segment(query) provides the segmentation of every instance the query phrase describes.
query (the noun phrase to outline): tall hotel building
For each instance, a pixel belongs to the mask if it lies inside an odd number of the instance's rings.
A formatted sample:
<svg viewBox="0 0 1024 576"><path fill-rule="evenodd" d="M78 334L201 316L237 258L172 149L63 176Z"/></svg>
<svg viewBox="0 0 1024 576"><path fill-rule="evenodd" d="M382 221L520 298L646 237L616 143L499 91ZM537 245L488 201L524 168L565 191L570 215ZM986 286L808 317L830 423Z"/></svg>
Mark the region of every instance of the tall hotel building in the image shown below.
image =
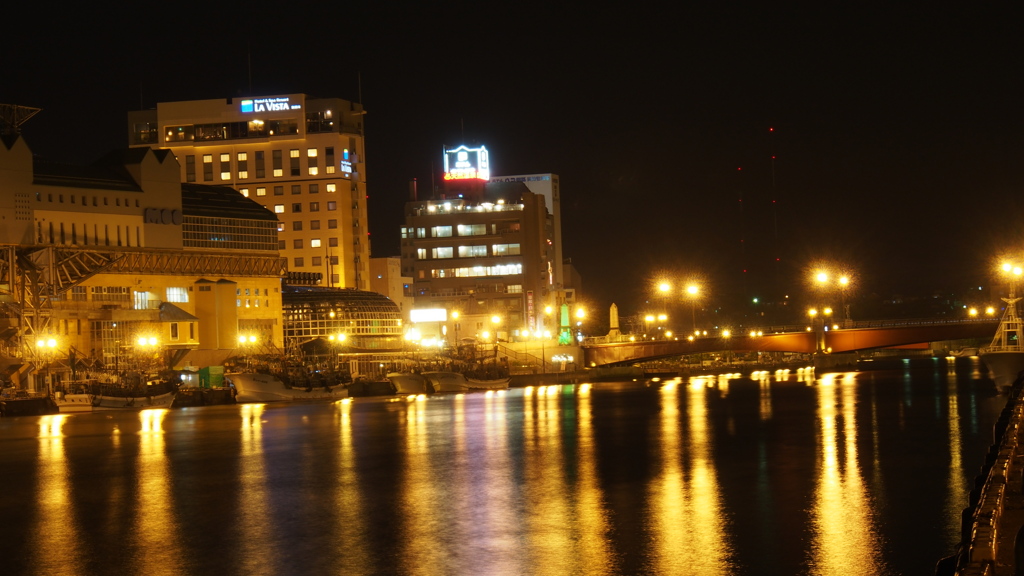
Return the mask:
<svg viewBox="0 0 1024 576"><path fill-rule="evenodd" d="M290 282L334 287L369 289L369 249L363 131L362 105L337 98L312 98L300 93L269 97L237 98L159 103L155 110L129 112L129 145L169 149L176 155L181 168L181 182L230 186L275 213L278 218L278 247L287 264Z"/></svg>
<svg viewBox="0 0 1024 576"><path fill-rule="evenodd" d="M405 209L405 224L402 229L402 275L412 277L416 310L429 311L424 326L429 328L431 319L446 326L450 336L482 338L485 332L496 333L501 340L514 340L525 331L558 330L558 318L545 312L573 297L563 288L559 210L558 176L553 174L490 177L488 152L485 147L471 148L461 146L445 152L444 187L428 200L418 200L414 186Z"/></svg>

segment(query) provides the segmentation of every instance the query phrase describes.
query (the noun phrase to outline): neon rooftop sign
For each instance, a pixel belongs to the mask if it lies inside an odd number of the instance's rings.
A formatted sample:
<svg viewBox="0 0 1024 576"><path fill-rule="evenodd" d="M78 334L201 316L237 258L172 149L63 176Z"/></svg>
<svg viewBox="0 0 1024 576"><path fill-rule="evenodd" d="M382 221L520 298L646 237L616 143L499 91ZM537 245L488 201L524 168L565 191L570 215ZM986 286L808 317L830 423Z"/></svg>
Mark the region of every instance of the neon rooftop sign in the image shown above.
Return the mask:
<svg viewBox="0 0 1024 576"><path fill-rule="evenodd" d="M490 177L489 158L488 152L484 146L477 148L469 148L462 144L457 148L444 151L444 180L482 179L487 181Z"/></svg>
<svg viewBox="0 0 1024 576"><path fill-rule="evenodd" d="M263 98L245 99L241 100L240 109L241 113L250 113L282 111L301 109L301 104L298 103L292 104L289 97L269 97Z"/></svg>

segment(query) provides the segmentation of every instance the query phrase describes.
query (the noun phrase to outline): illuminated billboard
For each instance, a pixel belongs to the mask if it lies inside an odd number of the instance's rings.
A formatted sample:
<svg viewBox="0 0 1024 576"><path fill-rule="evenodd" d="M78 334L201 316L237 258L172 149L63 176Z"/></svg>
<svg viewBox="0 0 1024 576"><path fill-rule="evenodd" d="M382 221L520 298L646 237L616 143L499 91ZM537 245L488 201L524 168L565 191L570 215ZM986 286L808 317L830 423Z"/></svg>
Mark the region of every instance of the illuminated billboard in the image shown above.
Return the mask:
<svg viewBox="0 0 1024 576"><path fill-rule="evenodd" d="M441 308L437 309L414 309L410 310L410 319L412 323L431 322L445 322L447 319L447 313L446 309Z"/></svg>
<svg viewBox="0 0 1024 576"><path fill-rule="evenodd" d="M484 146L477 148L467 148L464 144L457 148L444 151L444 180L453 180L479 179L487 181L490 177L490 173L488 152Z"/></svg>
<svg viewBox="0 0 1024 576"><path fill-rule="evenodd" d="M245 99L241 100L240 109L241 113L252 113L293 110L301 109L301 104L291 102L289 97L270 97L264 98Z"/></svg>

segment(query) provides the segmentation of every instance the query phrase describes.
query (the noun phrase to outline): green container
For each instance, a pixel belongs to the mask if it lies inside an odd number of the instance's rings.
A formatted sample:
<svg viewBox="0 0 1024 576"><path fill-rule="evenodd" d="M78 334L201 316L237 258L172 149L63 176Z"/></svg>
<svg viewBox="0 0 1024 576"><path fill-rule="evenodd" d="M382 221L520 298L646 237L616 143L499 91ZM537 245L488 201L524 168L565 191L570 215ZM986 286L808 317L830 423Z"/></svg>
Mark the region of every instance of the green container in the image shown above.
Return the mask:
<svg viewBox="0 0 1024 576"><path fill-rule="evenodd" d="M224 366L207 366L199 369L199 388L219 388L223 387L224 373Z"/></svg>

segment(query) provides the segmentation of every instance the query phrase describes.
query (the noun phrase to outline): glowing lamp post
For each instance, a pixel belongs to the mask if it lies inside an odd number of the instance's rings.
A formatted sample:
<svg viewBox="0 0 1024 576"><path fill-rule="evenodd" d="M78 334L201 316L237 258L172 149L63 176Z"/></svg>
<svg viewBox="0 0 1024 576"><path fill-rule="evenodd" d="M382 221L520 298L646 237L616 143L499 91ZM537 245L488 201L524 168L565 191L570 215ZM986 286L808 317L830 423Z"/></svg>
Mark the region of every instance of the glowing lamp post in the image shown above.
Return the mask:
<svg viewBox="0 0 1024 576"><path fill-rule="evenodd" d="M696 333L695 311L697 300L701 289L695 284L691 284L686 287L686 292L691 302L692 328Z"/></svg>
<svg viewBox="0 0 1024 576"><path fill-rule="evenodd" d="M53 338L38 339L35 346L44 366L44 382L46 383L47 395L52 395L51 374L50 376L49 364L55 354L57 345L57 340Z"/></svg>

